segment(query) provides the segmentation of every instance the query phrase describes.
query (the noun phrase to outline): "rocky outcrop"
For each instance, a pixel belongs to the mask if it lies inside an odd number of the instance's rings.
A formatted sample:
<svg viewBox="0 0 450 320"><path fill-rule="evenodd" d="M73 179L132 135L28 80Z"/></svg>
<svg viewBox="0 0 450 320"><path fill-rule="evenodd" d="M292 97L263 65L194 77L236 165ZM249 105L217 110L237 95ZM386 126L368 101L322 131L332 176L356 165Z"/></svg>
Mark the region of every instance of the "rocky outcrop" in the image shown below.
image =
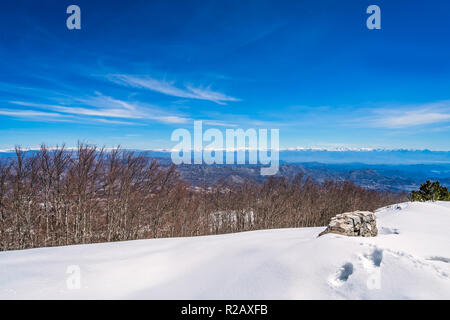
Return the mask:
<svg viewBox="0 0 450 320"><path fill-rule="evenodd" d="M376 217L374 213L367 211L355 211L351 212L339 214L332 218L329 224L325 230L318 235L320 236L329 233L334 233L349 236L356 236L369 237L376 236L378 232L376 225Z"/></svg>

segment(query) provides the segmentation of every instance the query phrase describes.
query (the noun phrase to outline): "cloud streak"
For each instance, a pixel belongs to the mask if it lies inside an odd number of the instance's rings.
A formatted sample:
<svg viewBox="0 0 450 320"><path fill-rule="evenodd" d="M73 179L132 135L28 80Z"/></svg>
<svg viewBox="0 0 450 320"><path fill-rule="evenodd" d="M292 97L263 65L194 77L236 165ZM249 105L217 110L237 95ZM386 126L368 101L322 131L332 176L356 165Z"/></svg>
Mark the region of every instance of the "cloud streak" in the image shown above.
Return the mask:
<svg viewBox="0 0 450 320"><path fill-rule="evenodd" d="M445 122L450 121L450 113L437 112L426 110L415 110L413 111L407 111L400 115L395 115L384 117L373 122L376 126L391 128L400 128L432 124Z"/></svg>
<svg viewBox="0 0 450 320"><path fill-rule="evenodd" d="M123 124L127 125L134 124L142 124L148 121L154 121L169 124L185 123L191 119L179 115L169 114L152 105L136 103L131 103L96 93L98 95L85 98L71 98L68 104L38 103L23 101L9 101L10 104L40 109L46 111L32 110L8 109L0 109L0 114L17 117L40 117L46 119L53 117L61 118L86 119L86 116L93 121L114 124ZM127 121L122 121L117 119L133 120L133 122ZM110 118L109 120L103 118Z"/></svg>
<svg viewBox="0 0 450 320"><path fill-rule="evenodd" d="M226 95L217 91L213 91L208 87L204 88L200 87L195 87L188 85L183 88L175 87L174 82L170 82L163 80L159 80L149 77L142 77L120 74L112 74L107 76L107 79L117 84L142 89L146 89L166 95L181 98L193 99L209 101L223 105L231 101L240 101L240 99Z"/></svg>
<svg viewBox="0 0 450 320"><path fill-rule="evenodd" d="M398 107L374 109L372 116L358 119L354 122L363 123L371 127L393 129L398 129L430 125L450 122L450 100L436 102L419 105L410 105Z"/></svg>
<svg viewBox="0 0 450 320"><path fill-rule="evenodd" d="M71 115L69 114L64 114L49 112L45 112L33 110L2 109L0 109L0 115L9 116L18 118L23 119L27 119L33 121L59 122L82 123L89 123L96 122L108 124L132 125L136 125L136 123L116 120L112 120L101 118L89 118Z"/></svg>
<svg viewBox="0 0 450 320"><path fill-rule="evenodd" d="M57 113L43 112L32 110L25 110L5 109L0 109L0 115L12 116L17 117L60 117L61 115Z"/></svg>

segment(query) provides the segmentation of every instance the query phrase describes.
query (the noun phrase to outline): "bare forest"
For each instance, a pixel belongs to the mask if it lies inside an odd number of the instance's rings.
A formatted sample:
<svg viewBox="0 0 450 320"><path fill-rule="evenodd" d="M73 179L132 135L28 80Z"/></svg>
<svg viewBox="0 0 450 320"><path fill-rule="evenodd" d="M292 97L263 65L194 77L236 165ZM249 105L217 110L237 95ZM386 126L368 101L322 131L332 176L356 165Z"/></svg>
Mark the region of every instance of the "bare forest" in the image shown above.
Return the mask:
<svg viewBox="0 0 450 320"><path fill-rule="evenodd" d="M119 148L107 151L81 143L76 150L68 150L63 147L49 149L43 145L39 152L27 156L20 148L16 148L16 158L0 161L0 251L41 247L153 238L195 236L274 228L294 228L326 225L331 217L339 213L356 210L371 210L403 200L405 195L365 189L347 181L343 182L328 181L324 183L317 183L302 175L293 180L272 177L262 183L248 181L240 184L219 184L212 187L193 187L182 181L175 166L163 167L156 161Z"/></svg>

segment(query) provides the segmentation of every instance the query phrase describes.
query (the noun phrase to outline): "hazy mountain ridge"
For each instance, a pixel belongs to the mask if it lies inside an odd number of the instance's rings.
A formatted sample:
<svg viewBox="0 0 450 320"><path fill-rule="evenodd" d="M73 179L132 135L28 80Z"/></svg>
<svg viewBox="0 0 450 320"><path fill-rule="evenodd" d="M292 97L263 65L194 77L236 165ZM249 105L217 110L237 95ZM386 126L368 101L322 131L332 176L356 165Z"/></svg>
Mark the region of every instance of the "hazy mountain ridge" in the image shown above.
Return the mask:
<svg viewBox="0 0 450 320"><path fill-rule="evenodd" d="M382 149L370 150L342 150L338 151L307 149L303 150L285 150L280 152L280 166L277 176L284 176L289 179L293 179L300 173L312 178L313 180L322 182L329 179L341 181L348 179L359 185L372 189L398 191L409 191L417 188L426 180L439 180L443 185L450 186L450 152L444 151L416 150L386 150ZM261 182L268 178L260 175L260 165L189 165L185 164L177 167L183 179L192 184L198 186L215 184L224 181L229 182L240 183L249 180ZM140 150L129 150L140 154L158 159L163 166L171 166L170 152L166 151ZM15 156L15 152L0 152L0 158L10 158ZM27 150L26 154L34 154L38 150Z"/></svg>
<svg viewBox="0 0 450 320"><path fill-rule="evenodd" d="M302 164L282 164L279 169L279 173L275 176L283 176L290 180L295 178L299 174L309 177L315 181L322 182L330 179L340 181L349 180L358 185L372 189L380 190L403 191L409 191L418 188L426 179L435 180L439 180L442 184L446 185L450 184L449 174L432 174L436 166L432 165L427 165L420 170L414 171L411 165L395 166L397 165L384 166L357 164L347 164L335 165L315 163L304 163ZM180 165L178 169L183 179L194 185L198 186L215 184L221 182L235 182L239 183L248 180L261 182L268 178L267 176L260 176L260 166L242 165L238 166L218 165ZM446 169L450 168L447 164Z"/></svg>
<svg viewBox="0 0 450 320"><path fill-rule="evenodd" d="M450 151L415 150L411 149L353 149L342 148L338 149L297 149L293 150L279 149L279 157L281 162L292 163L318 162L319 163L354 163L377 164L450 164ZM131 151L148 156L160 158L171 158L171 151L167 149L151 150L127 149ZM0 150L0 158L5 158L15 156L14 150ZM33 153L38 151L38 149L25 149L27 153Z"/></svg>

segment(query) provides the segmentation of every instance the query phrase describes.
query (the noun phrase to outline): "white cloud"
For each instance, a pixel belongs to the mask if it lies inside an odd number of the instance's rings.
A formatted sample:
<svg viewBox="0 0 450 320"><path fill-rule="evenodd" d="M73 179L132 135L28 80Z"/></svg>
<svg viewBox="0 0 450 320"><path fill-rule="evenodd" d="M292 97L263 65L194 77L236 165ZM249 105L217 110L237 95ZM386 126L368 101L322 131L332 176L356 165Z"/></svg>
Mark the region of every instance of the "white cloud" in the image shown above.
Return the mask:
<svg viewBox="0 0 450 320"><path fill-rule="evenodd" d="M450 120L450 114L437 112L431 112L427 110L418 110L414 111L407 111L402 115L398 115L390 116L382 118L377 121L378 125L387 127L392 128L398 128L414 126L425 125L437 123L446 122Z"/></svg>
<svg viewBox="0 0 450 320"><path fill-rule="evenodd" d="M31 110L22 110L4 109L0 109L0 114L3 115L9 116L24 117L60 117L61 115L62 114L55 113L43 112Z"/></svg>
<svg viewBox="0 0 450 320"><path fill-rule="evenodd" d="M53 106L51 106L52 109L59 112L71 114L91 116L96 116L116 118L137 119L143 118L143 116L123 109L93 109L77 107Z"/></svg>
<svg viewBox="0 0 450 320"><path fill-rule="evenodd" d="M99 94L98 92L96 96L85 98L74 98L69 101L71 106L52 104L46 104L18 101L8 101L12 104L54 111L55 113L27 110L9 110L3 111L5 115L27 117L48 117L52 116L57 117L72 117L74 118L87 117L93 121L115 124L138 124L138 122L129 122L116 120L101 119L97 117L131 120L139 120L143 122L150 120L170 124L185 123L191 119L178 115L168 114L155 106L144 104L133 104L106 96ZM83 107L74 106L79 104Z"/></svg>
<svg viewBox="0 0 450 320"><path fill-rule="evenodd" d="M96 118L95 121L108 124L112 124L127 125L140 125L140 124L133 122L124 121L112 120L108 119Z"/></svg>
<svg viewBox="0 0 450 320"><path fill-rule="evenodd" d="M22 110L4 109L0 109L0 115L2 115L20 118L27 118L35 121L58 122L86 123L96 122L109 124L132 125L137 125L137 123L124 121L106 119L102 118L94 118L90 117L86 118L69 114L63 114L50 112L46 112L31 110ZM78 113L78 115L82 115L82 113Z"/></svg>
<svg viewBox="0 0 450 320"><path fill-rule="evenodd" d="M220 104L224 104L229 101L239 101L241 100L219 92L213 91L208 87L204 88L200 87L187 86L183 89L175 86L174 82L170 82L163 80L159 80L148 77L140 77L121 74L114 74L106 76L108 79L118 84L137 88L146 89L167 95L176 97L211 101Z"/></svg>
<svg viewBox="0 0 450 320"><path fill-rule="evenodd" d="M377 109L373 111L373 116L357 119L360 124L383 128L397 129L404 128L450 122L450 100L436 102L419 105L395 106L388 108Z"/></svg>

